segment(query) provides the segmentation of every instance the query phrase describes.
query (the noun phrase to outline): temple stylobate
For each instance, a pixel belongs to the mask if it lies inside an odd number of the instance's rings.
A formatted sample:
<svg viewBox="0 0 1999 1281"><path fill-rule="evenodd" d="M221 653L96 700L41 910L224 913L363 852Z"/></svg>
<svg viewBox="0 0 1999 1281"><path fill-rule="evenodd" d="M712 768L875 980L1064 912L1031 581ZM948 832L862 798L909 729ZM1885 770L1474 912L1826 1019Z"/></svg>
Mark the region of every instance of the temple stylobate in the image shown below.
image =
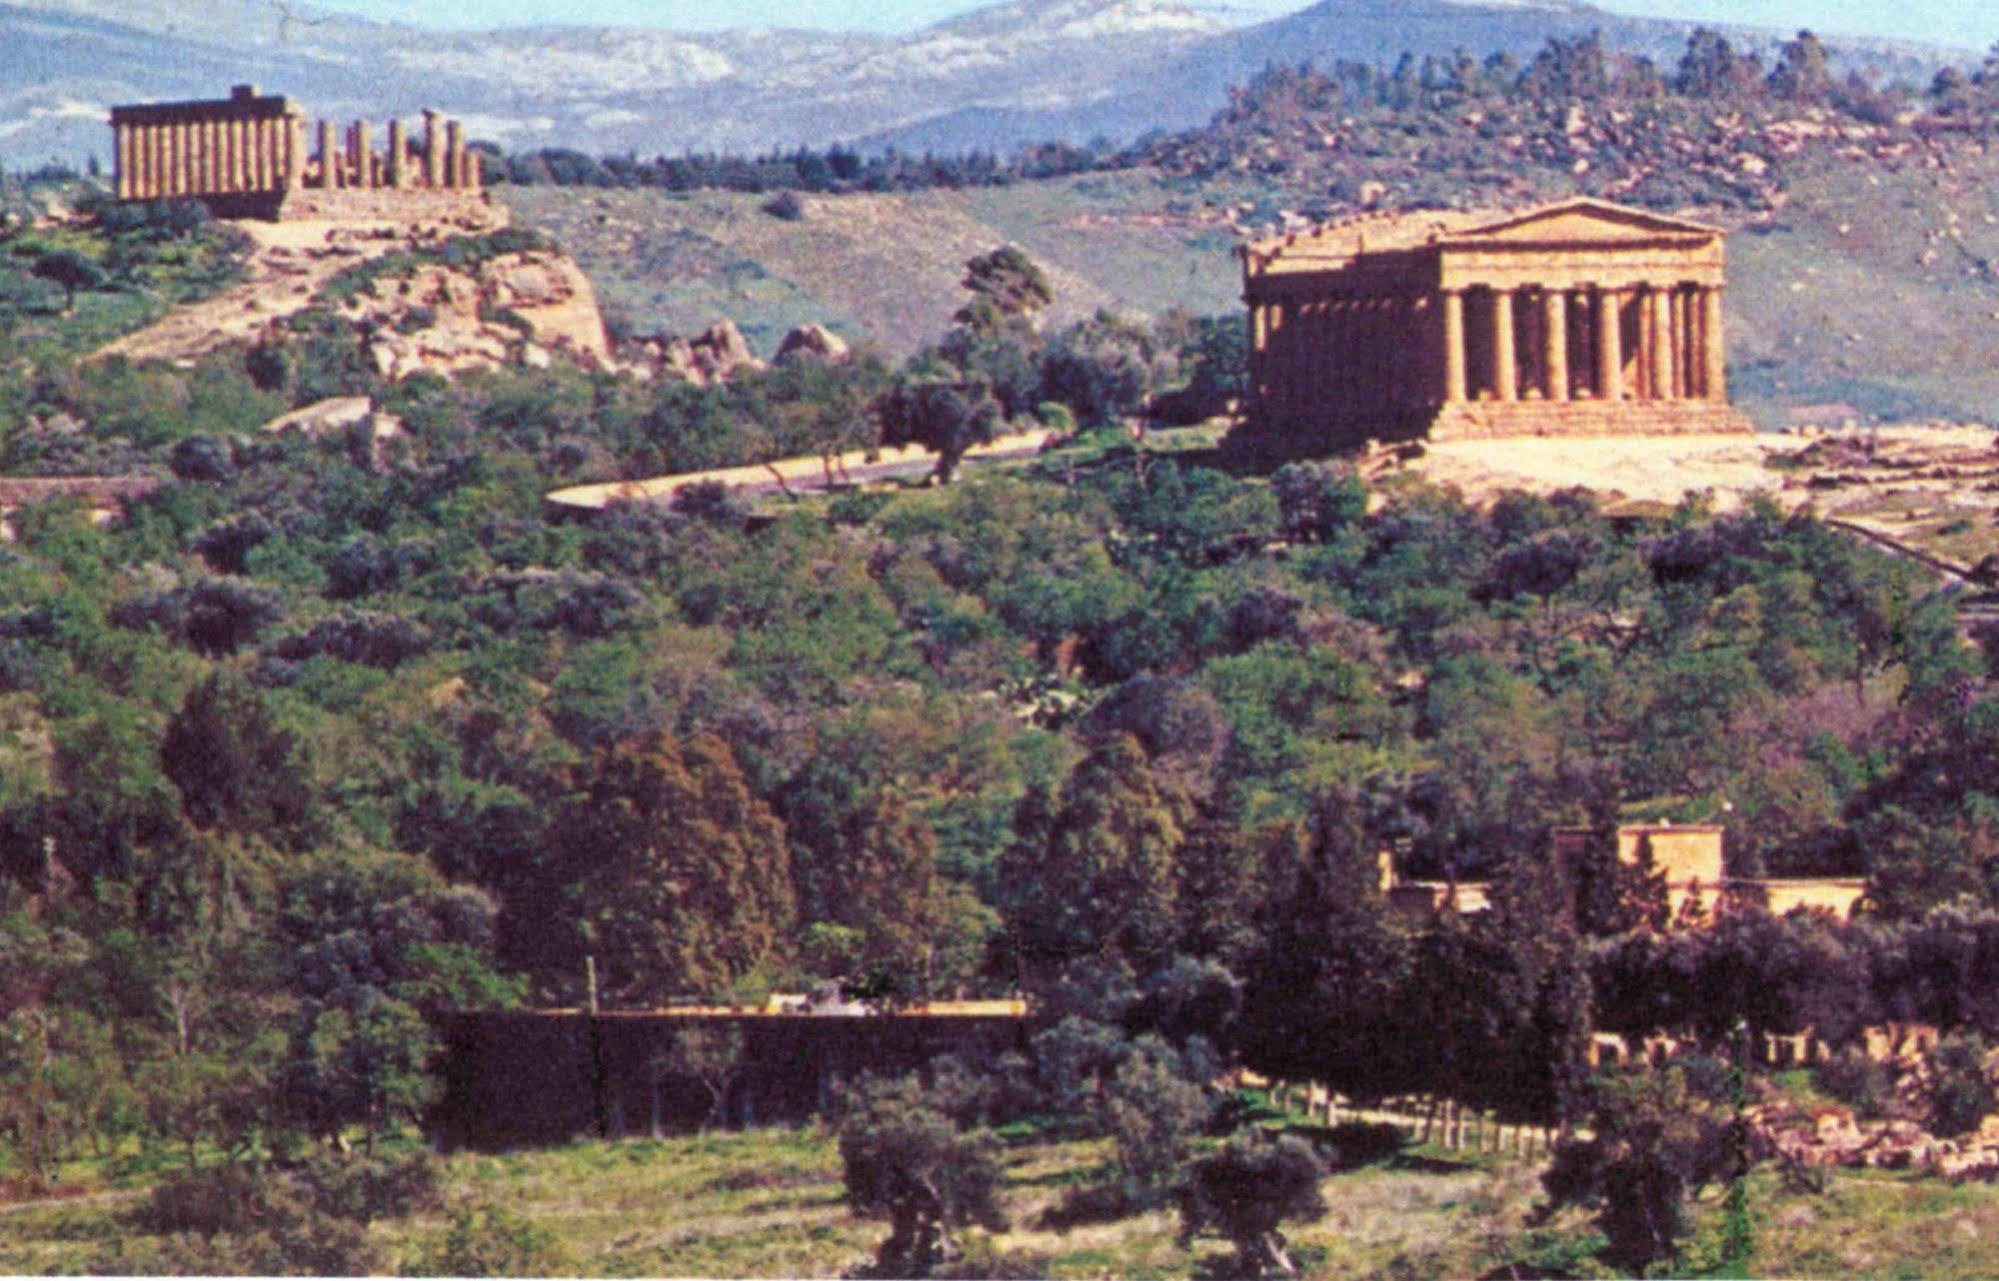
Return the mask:
<svg viewBox="0 0 1999 1281"><path fill-rule="evenodd" d="M254 85L237 85L226 99L123 105L112 108L114 190L121 200L199 199L217 214L284 218L392 215L407 212L446 212L455 205L482 200L478 158L467 148L461 124L425 110L422 137L410 137L400 119L389 122L384 150L375 150L368 121L357 121L340 128L326 119L317 123L316 148L310 148L305 112L290 97L260 95Z"/></svg>
<svg viewBox="0 0 1999 1281"><path fill-rule="evenodd" d="M1454 439L1523 435L1702 433L1750 431L1748 422L1728 404L1722 310L1723 232L1713 227L1587 198L1512 213L1434 211L1397 216L1370 216L1245 246L1242 254L1250 327L1248 410L1253 423L1298 453L1421 436Z"/></svg>

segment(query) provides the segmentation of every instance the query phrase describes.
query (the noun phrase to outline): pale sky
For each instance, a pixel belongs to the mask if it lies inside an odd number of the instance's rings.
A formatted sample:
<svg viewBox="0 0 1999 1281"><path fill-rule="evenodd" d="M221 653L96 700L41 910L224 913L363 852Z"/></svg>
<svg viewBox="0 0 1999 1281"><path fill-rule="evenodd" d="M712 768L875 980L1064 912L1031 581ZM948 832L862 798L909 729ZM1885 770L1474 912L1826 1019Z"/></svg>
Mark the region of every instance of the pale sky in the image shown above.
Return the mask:
<svg viewBox="0 0 1999 1281"><path fill-rule="evenodd" d="M679 30L711 30L728 27L779 26L900 32L983 6L984 0L441 0L418 5L408 0L317 0L324 6L382 19L458 27L542 24L643 26ZM1865 34L1984 49L1999 41L1999 7L1988 0L1615 0L1603 6L1621 12L1784 28L1810 27L1824 34ZM1301 0L1219 0L1236 7L1274 14L1307 7Z"/></svg>

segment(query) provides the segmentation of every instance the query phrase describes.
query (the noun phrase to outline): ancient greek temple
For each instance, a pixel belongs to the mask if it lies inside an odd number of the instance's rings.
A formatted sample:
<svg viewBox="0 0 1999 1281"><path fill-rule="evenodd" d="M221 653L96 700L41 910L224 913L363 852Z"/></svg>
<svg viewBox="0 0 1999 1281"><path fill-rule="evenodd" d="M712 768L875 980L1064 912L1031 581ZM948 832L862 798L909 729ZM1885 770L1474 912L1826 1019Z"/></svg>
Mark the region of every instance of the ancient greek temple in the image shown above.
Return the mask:
<svg viewBox="0 0 1999 1281"><path fill-rule="evenodd" d="M1427 437L1439 440L1529 435L1605 435L1749 431L1751 425L1728 404L1723 326L1723 233L1716 228L1591 199L1576 199L1513 213L1432 211L1396 216L1369 216L1248 245L1241 250L1250 323L1248 414L1253 426L1297 453L1328 452L1380 441Z"/></svg>
<svg viewBox="0 0 1999 1281"><path fill-rule="evenodd" d="M476 197L482 184L477 158L466 147L461 124L425 110L421 139L410 138L401 119L388 124L385 150L375 151L368 121L357 121L338 130L331 120L316 123L316 148L309 148L306 113L289 97L260 95L255 86L238 84L227 99L116 106L109 117L114 137L114 189L120 200L201 199L222 216L302 217L389 216L402 197Z"/></svg>

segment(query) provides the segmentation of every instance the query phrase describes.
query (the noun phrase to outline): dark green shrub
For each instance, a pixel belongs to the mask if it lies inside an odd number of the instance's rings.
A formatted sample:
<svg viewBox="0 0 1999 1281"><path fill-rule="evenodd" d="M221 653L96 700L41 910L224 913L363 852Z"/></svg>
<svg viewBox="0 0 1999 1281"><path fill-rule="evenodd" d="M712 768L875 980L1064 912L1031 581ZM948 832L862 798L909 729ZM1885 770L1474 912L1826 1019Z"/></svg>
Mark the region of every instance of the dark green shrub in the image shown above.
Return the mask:
<svg viewBox="0 0 1999 1281"><path fill-rule="evenodd" d="M1851 1106L1864 1117L1880 1117L1895 1098L1895 1074L1888 1066L1873 1059L1856 1049L1849 1048L1837 1056L1814 1067L1812 1074L1813 1085L1822 1092Z"/></svg>
<svg viewBox="0 0 1999 1281"><path fill-rule="evenodd" d="M1930 1088L1931 1130L1941 1137L1951 1137L1977 1129L1984 1117L1999 1109L1999 1103L1986 1062L1988 1050L1978 1036L1953 1036L1942 1041L1928 1058L1932 1079Z"/></svg>

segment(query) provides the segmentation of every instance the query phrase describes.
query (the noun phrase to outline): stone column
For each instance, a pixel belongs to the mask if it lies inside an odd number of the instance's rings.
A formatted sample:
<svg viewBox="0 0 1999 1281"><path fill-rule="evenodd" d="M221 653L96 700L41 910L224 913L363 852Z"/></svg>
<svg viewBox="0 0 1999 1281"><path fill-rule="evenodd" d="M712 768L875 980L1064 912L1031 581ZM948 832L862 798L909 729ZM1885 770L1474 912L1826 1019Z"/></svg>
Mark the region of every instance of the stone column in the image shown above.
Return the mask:
<svg viewBox="0 0 1999 1281"><path fill-rule="evenodd" d="M1672 371L1671 385L1675 399L1689 399L1694 397L1694 373L1690 358L1692 347L1690 329L1690 311L1684 289L1676 286L1667 293L1671 320L1670 329L1673 349L1671 365Z"/></svg>
<svg viewBox="0 0 1999 1281"><path fill-rule="evenodd" d="M399 118L391 120L388 126L388 185L397 188L408 186L408 151L403 122Z"/></svg>
<svg viewBox="0 0 1999 1281"><path fill-rule="evenodd" d="M281 135L281 157L284 190L292 190L302 187L305 155L303 116L287 115L282 122Z"/></svg>
<svg viewBox="0 0 1999 1281"><path fill-rule="evenodd" d="M1515 401L1518 397L1517 360L1515 343L1513 293L1509 288L1493 288L1492 293L1492 377L1495 399L1504 402Z"/></svg>
<svg viewBox="0 0 1999 1281"><path fill-rule="evenodd" d="M353 124L353 165L356 176L356 185L365 189L374 186L370 127L368 121L362 120Z"/></svg>
<svg viewBox="0 0 1999 1281"><path fill-rule="evenodd" d="M1358 381L1354 404L1363 416L1377 411L1384 399L1386 375L1382 358L1386 327L1389 322L1389 302L1380 296L1372 295L1361 299L1358 318L1359 360L1357 371Z"/></svg>
<svg viewBox="0 0 1999 1281"><path fill-rule="evenodd" d="M446 126L447 135L445 177L446 185L455 187L461 185L464 153L462 124L456 120L449 120Z"/></svg>
<svg viewBox="0 0 1999 1281"><path fill-rule="evenodd" d="M425 185L433 189L442 187L443 140L438 129L438 114L433 110L425 109L423 113L425 136L425 158L424 171Z"/></svg>
<svg viewBox="0 0 1999 1281"><path fill-rule="evenodd" d="M114 139L113 154L114 176L114 193L119 200L129 199L130 172L128 129L124 126L113 124Z"/></svg>
<svg viewBox="0 0 1999 1281"><path fill-rule="evenodd" d="M171 194L178 196L187 195L191 189L191 162L190 143L191 127L184 123L176 123L168 128L172 155L171 168Z"/></svg>
<svg viewBox="0 0 1999 1281"><path fill-rule="evenodd" d="M335 154L333 126L330 121L322 119L318 126L318 150L320 163L319 186L323 189L333 189L337 184L337 158Z"/></svg>
<svg viewBox="0 0 1999 1281"><path fill-rule="evenodd" d="M1701 290L1700 303L1703 375L1701 393L1708 400L1721 401L1727 400L1725 347L1721 286Z"/></svg>
<svg viewBox="0 0 1999 1281"><path fill-rule="evenodd" d="M1669 291L1654 287L1649 292L1651 311L1650 329L1653 340L1651 354L1651 377L1654 398L1664 400L1674 399L1674 339Z"/></svg>
<svg viewBox="0 0 1999 1281"><path fill-rule="evenodd" d="M1317 395L1337 413L1344 403L1341 388L1348 369L1348 354L1345 342L1347 319L1345 312L1346 301L1338 296L1326 296L1319 305L1322 317L1321 344L1321 371Z"/></svg>
<svg viewBox="0 0 1999 1281"><path fill-rule="evenodd" d="M1307 305L1306 312L1307 325L1305 335L1307 351L1306 366L1309 379L1308 388L1309 395L1322 403L1327 399L1332 365L1329 338L1331 320L1328 300L1322 298ZM463 175L463 151L458 152L458 169L455 176L461 186Z"/></svg>
<svg viewBox="0 0 1999 1281"><path fill-rule="evenodd" d="M1544 394L1549 401L1565 401L1569 399L1568 338L1567 316L1568 296L1565 290L1552 289L1544 291L1542 333L1544 345Z"/></svg>
<svg viewBox="0 0 1999 1281"><path fill-rule="evenodd" d="M139 181L138 194L143 200L157 197L157 183L159 170L157 147L158 138L157 129L150 125L138 126Z"/></svg>
<svg viewBox="0 0 1999 1281"><path fill-rule="evenodd" d="M1467 399L1467 360L1465 336L1463 290L1447 289L1442 292L1444 399L1447 403L1460 403Z"/></svg>
<svg viewBox="0 0 1999 1281"><path fill-rule="evenodd" d="M1596 393L1599 399L1606 402L1621 401L1625 394L1623 371L1621 321L1622 291L1599 288L1595 294L1596 309L1597 367Z"/></svg>
<svg viewBox="0 0 1999 1281"><path fill-rule="evenodd" d="M219 192L223 187L221 166L220 121L210 120L202 123L200 131L200 145L202 157L201 172L201 189L208 193Z"/></svg>
<svg viewBox="0 0 1999 1281"><path fill-rule="evenodd" d="M1282 418L1286 406L1287 386L1287 372L1284 361L1285 323L1285 305L1281 300L1273 299L1267 305L1264 367L1267 384L1267 398L1277 416Z"/></svg>

